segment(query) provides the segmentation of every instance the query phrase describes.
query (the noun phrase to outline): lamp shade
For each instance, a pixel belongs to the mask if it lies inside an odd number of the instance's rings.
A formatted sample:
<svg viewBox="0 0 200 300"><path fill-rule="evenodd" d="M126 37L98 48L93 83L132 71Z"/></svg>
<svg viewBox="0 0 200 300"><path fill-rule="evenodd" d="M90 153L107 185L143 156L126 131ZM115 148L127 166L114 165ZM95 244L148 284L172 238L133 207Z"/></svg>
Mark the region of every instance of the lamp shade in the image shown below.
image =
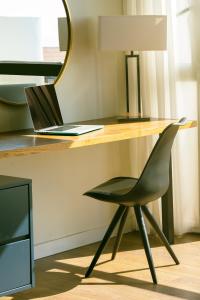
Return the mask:
<svg viewBox="0 0 200 300"><path fill-rule="evenodd" d="M99 16L99 48L102 50L133 51L155 51L166 50L167 46L167 16L163 15L129 15L125 16Z"/></svg>
<svg viewBox="0 0 200 300"><path fill-rule="evenodd" d="M58 20L58 27L59 41L59 45L60 51L66 51L68 47L67 48L68 42L68 29L67 18L65 17L59 17Z"/></svg>

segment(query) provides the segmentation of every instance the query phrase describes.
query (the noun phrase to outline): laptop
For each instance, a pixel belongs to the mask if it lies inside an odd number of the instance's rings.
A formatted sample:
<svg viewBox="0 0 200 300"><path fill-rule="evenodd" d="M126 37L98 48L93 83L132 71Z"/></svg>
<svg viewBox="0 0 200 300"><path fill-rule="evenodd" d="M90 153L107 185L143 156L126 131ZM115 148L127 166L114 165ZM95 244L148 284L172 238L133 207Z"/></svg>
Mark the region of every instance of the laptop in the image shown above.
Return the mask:
<svg viewBox="0 0 200 300"><path fill-rule="evenodd" d="M101 129L105 126L101 125L88 125L64 124L63 121L58 101L54 85L50 84L48 85L36 86L25 88L26 97L34 127L34 132L41 134L56 135L79 135L93 131Z"/></svg>

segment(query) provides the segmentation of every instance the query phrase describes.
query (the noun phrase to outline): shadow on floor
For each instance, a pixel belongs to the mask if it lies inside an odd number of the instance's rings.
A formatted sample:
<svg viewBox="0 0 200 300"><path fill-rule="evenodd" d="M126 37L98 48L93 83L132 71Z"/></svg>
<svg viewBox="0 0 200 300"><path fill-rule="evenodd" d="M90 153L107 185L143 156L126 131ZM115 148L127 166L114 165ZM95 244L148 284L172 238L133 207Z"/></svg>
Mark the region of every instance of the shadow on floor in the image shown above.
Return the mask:
<svg viewBox="0 0 200 300"><path fill-rule="evenodd" d="M133 278L128 276L129 272L137 272L144 269L133 269L126 271L109 273L104 271L94 270L91 277L97 279L103 280L105 282L91 282L91 280L85 279L84 276L87 268L72 263L67 262L67 260L80 257L92 256L96 250L97 244L83 247L65 252L36 261L36 288L19 293L12 296L12 300L28 300L37 299L50 296L57 296L73 289L78 286L83 285L91 286L93 285L97 286L116 285L124 285L158 293L183 299L187 299L200 300L200 293L195 292L160 284L156 285L150 282ZM134 235L137 244L134 243L133 234L128 234L124 239L123 245L120 251L128 251L143 248L138 239L138 237ZM178 239L178 244L191 242L200 240L199 236L194 236L190 239L186 238ZM110 242L104 253L111 253L113 241ZM160 243L153 238L152 244L155 246ZM157 266L157 269L170 266L167 266ZM106 263L102 261L99 265ZM131 248L131 244L135 245ZM122 275L126 273L126 277Z"/></svg>

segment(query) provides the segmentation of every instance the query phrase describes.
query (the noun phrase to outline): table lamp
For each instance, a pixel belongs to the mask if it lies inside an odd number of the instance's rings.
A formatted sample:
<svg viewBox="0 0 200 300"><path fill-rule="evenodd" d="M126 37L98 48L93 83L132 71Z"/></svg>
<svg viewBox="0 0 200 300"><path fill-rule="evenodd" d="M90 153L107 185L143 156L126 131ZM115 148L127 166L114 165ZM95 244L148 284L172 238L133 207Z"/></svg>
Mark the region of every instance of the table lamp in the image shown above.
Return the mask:
<svg viewBox="0 0 200 300"><path fill-rule="evenodd" d="M58 20L58 27L59 43L59 47L60 51L67 51L68 45L68 29L67 18L65 17L59 17Z"/></svg>
<svg viewBox="0 0 200 300"><path fill-rule="evenodd" d="M137 65L137 102L138 116L129 116L119 117L119 120L128 121L148 121L150 117L143 116L142 111L140 80L140 69L139 54L135 54L134 51L157 51L166 50L167 46L167 16L161 15L128 15L124 16L99 16L99 46L100 50L110 51L125 51L130 53L125 55L126 81L126 104L127 112L128 114L130 109L129 100L129 89L128 66L128 59L136 59Z"/></svg>

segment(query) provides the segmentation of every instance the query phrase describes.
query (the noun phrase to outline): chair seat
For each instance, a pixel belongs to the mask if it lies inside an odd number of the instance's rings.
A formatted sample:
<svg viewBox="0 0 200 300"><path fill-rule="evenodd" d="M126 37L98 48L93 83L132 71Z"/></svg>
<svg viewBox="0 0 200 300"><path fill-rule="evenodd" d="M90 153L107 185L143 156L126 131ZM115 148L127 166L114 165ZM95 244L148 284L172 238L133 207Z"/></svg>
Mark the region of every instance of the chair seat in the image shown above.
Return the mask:
<svg viewBox="0 0 200 300"><path fill-rule="evenodd" d="M138 179L130 177L115 177L94 188L90 190L83 194L93 198L104 201L114 203L119 203L122 198L122 196L127 194L134 187L138 180Z"/></svg>
<svg viewBox="0 0 200 300"><path fill-rule="evenodd" d="M85 277L91 276L90 275L113 232L118 223L120 222L112 256L112 259L114 259L119 246L130 207L133 206L138 226L143 243L153 282L157 284L156 274L146 228L143 215L144 214L166 247L176 264L180 264L175 254L169 244L166 238L153 217L146 204L157 199L165 194L169 186L169 174L171 158L171 150L175 136L176 136L179 126L185 124L186 119L182 118L178 123L172 123L162 132L148 159L140 176L139 179L128 177L115 177L96 187L85 193L86 195L96 199L112 203L118 204L119 206L109 226L97 251L85 275Z"/></svg>

